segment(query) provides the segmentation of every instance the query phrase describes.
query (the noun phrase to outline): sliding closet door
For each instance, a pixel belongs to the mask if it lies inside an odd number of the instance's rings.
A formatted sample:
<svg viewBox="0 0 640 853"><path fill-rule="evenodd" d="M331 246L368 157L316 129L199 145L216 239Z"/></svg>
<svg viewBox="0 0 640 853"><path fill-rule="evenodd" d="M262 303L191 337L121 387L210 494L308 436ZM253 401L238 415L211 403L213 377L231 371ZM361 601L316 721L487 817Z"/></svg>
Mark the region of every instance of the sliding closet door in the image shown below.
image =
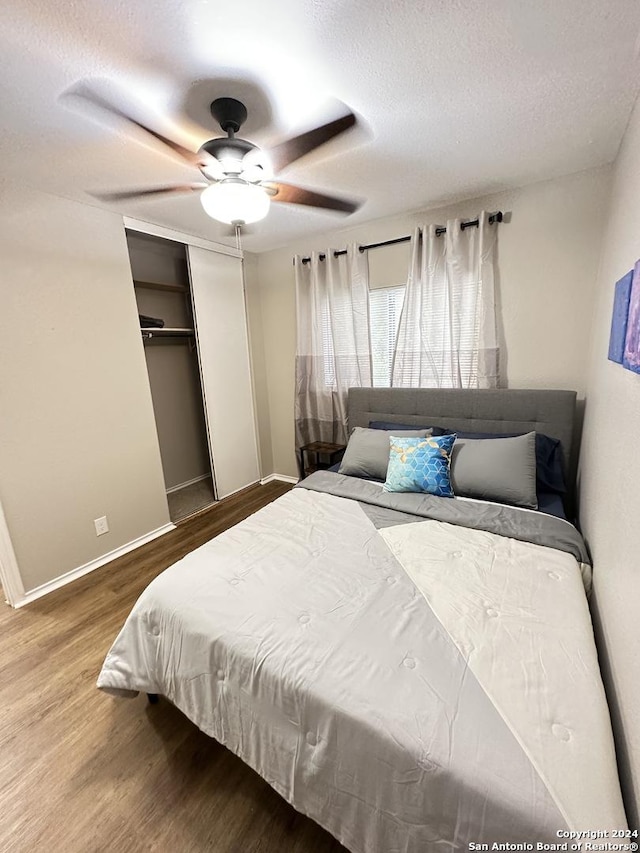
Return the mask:
<svg viewBox="0 0 640 853"><path fill-rule="evenodd" d="M211 457L218 498L222 498L258 480L259 475L242 270L242 259L197 247L187 246L195 325Z"/></svg>

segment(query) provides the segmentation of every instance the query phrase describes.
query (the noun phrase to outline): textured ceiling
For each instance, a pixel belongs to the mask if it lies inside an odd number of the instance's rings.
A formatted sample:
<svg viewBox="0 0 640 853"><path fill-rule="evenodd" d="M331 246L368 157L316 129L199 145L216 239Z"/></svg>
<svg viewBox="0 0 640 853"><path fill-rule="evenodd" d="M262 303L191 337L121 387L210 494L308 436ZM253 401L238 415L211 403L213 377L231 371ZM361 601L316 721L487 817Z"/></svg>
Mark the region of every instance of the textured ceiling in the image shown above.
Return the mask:
<svg viewBox="0 0 640 853"><path fill-rule="evenodd" d="M153 127L191 147L221 133L207 110L211 99L230 95L245 101L250 113L241 135L262 146L340 114L334 99L347 103L362 119L361 125L288 168L281 178L307 187L367 199L360 211L346 220L339 215L291 205L273 205L266 220L251 227L243 240L246 249L260 251L337 227L479 195L600 165L614 159L634 101L640 69L638 46L640 3L636 0L422 0L323 0L128 0L37 0L12 0L0 10L0 43L3 71L0 81L0 175L141 219L214 240L232 243L223 227L206 216L196 195L106 205L88 196L86 190L115 190L197 180L198 173L164 155L160 146L82 103L59 97L80 80L89 80Z"/></svg>

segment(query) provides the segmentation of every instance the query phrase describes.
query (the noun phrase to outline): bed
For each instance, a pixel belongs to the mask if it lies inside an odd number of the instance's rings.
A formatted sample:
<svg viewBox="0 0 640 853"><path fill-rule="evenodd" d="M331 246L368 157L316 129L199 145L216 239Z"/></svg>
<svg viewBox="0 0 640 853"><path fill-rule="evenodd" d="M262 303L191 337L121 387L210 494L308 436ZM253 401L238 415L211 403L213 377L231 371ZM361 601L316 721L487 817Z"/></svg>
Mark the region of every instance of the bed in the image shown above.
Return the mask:
<svg viewBox="0 0 640 853"><path fill-rule="evenodd" d="M562 844L582 831L625 829L609 714L597 661L587 599L590 576L588 553L577 529L559 514L477 498L386 491L379 481L323 470L311 475L282 497L193 552L157 577L138 600L107 656L97 683L100 689L122 698L142 692L164 695L201 729L236 753L300 811L315 819L354 853L432 853L494 843ZM420 428L436 424L442 433L513 436L543 434L562 449L561 463L569 484L572 479L575 393L562 391L387 389L351 389L348 423L370 437L374 422Z"/></svg>

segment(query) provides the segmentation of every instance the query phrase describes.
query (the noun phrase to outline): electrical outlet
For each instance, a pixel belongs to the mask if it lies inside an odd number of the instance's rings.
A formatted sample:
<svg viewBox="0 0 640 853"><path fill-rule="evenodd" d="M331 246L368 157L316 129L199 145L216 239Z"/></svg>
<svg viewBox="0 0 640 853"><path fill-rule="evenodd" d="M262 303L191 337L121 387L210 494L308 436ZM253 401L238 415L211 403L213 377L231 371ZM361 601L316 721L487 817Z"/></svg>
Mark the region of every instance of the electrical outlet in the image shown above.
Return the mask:
<svg viewBox="0 0 640 853"><path fill-rule="evenodd" d="M109 528L107 518L106 516L103 516L94 520L94 524L97 536L99 536L109 532Z"/></svg>

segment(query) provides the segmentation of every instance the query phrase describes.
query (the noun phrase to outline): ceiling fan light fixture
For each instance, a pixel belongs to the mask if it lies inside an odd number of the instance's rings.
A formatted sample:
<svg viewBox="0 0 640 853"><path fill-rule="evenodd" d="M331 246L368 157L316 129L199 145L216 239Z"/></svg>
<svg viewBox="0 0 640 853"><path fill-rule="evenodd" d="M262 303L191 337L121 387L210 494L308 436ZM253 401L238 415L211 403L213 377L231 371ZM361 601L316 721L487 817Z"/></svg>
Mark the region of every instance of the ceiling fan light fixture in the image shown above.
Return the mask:
<svg viewBox="0 0 640 853"><path fill-rule="evenodd" d="M203 208L209 216L227 224L243 224L257 221L267 216L271 199L279 203L302 205L349 214L354 213L361 203L274 180L274 172L278 172L317 149L356 124L356 115L350 111L339 118L286 139L266 151L249 141L236 136L247 117L246 106L233 98L217 98L211 105L211 113L227 136L211 138L203 142L197 152L145 125L118 105L104 97L89 84L85 82L66 93L76 95L118 119L123 119L163 145L190 167L199 169L209 184L202 182L93 194L103 201L121 201L200 191Z"/></svg>
<svg viewBox="0 0 640 853"><path fill-rule="evenodd" d="M201 203L206 213L211 217L221 222L232 225L253 223L262 219L267 215L270 205L270 198L266 191L261 187L238 178L228 178L204 189L201 195Z"/></svg>

